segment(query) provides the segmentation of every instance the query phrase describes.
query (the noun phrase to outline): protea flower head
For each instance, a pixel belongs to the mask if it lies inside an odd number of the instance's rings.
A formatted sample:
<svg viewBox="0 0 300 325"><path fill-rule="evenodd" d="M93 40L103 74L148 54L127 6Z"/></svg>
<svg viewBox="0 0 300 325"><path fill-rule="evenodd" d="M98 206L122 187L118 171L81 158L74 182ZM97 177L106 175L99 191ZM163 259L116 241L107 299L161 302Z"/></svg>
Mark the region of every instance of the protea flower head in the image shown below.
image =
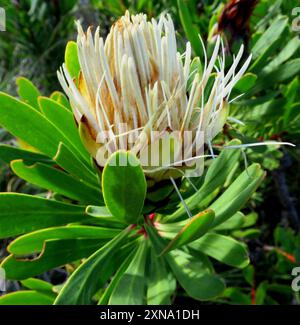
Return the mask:
<svg viewBox="0 0 300 325"><path fill-rule="evenodd" d="M225 52L221 39L218 37L210 60L208 60L203 46L205 58L202 70L197 63L200 59L191 60L191 46L188 41L184 55L178 53L173 22L169 15L163 15L157 20L148 21L145 14L131 15L127 12L112 27L105 41L100 35L99 26L93 35L90 27L85 34L78 21L78 54L81 70L78 80L72 79L65 65L58 73L59 80L70 101L77 122L84 127L84 142L99 166L104 166L106 157L118 150L129 150L142 160L145 153L151 151L159 155L165 153L164 143L170 144L172 156L157 159L159 165L142 164L147 177L157 180L180 176L190 163L203 159L203 148L206 143L210 149L212 140L222 129L228 115L228 98L233 87L245 72L250 62L250 58L236 71L243 54L242 46L229 70L225 74ZM215 76L212 88L207 96L208 81L213 71ZM163 141L172 137L172 141ZM203 43L200 37L198 41Z"/></svg>

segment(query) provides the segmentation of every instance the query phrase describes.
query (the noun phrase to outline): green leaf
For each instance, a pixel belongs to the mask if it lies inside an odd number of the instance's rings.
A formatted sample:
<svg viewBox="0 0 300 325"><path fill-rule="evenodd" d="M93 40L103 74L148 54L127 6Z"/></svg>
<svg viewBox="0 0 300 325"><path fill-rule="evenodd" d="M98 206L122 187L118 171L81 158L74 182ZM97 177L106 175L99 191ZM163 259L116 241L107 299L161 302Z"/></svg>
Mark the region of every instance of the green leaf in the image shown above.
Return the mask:
<svg viewBox="0 0 300 325"><path fill-rule="evenodd" d="M145 223L144 226L154 248L157 255L160 255L161 252L166 245L166 240L159 235L157 231L152 224L149 224Z"/></svg>
<svg viewBox="0 0 300 325"><path fill-rule="evenodd" d="M76 126L73 114L63 106L53 100L46 97L39 97L39 104L42 112L47 119L56 126L69 142L72 146L71 150L80 154L81 158L89 162L90 156L89 154L83 145L81 140L79 134L78 130Z"/></svg>
<svg viewBox="0 0 300 325"><path fill-rule="evenodd" d="M121 233L105 245L98 250L81 264L70 277L60 292L55 302L56 305L81 305L90 304L95 293L109 278L115 270L115 263L117 263L116 254L120 249L121 246L127 238L130 232L130 228L127 228Z"/></svg>
<svg viewBox="0 0 300 325"><path fill-rule="evenodd" d="M66 96L62 93L58 91L54 91L50 96L50 100L51 99L57 102L69 110L72 111L72 109L68 100Z"/></svg>
<svg viewBox="0 0 300 325"><path fill-rule="evenodd" d="M192 84L196 73L200 73L201 76L203 72L200 58L198 57L194 57L190 65L190 71L187 83L187 87L188 91L191 91Z"/></svg>
<svg viewBox="0 0 300 325"><path fill-rule="evenodd" d="M26 162L41 162L49 164L53 164L54 162L46 156L27 150L22 149L8 145L0 144L0 159L9 164L12 160L21 159L22 159Z"/></svg>
<svg viewBox="0 0 300 325"><path fill-rule="evenodd" d="M64 137L55 126L48 121L42 114L28 105L4 93L0 93L0 124L15 136L21 139L46 155L52 158L56 153L58 145L61 141L64 141Z"/></svg>
<svg viewBox="0 0 300 325"><path fill-rule="evenodd" d="M266 48L262 55L259 56L252 64L248 69L248 71L252 72L258 75L262 72L263 68L269 63L271 57L277 52L281 45L282 39L281 41L280 39L275 42L269 47ZM247 94L246 95L248 97L252 97Z"/></svg>
<svg viewBox="0 0 300 325"><path fill-rule="evenodd" d="M200 189L193 195L190 198L186 199L186 204L191 211L201 204L201 202L217 189L225 183L227 177L230 173L232 168L238 160L240 155L240 150L223 150L219 156L215 159L213 161L211 165L208 169L204 182ZM186 213L185 208L181 205L178 210L171 215L166 217L164 220L176 220L181 216ZM238 145L242 142L236 139L229 142L228 145ZM213 199L214 195L210 198Z"/></svg>
<svg viewBox="0 0 300 325"><path fill-rule="evenodd" d="M64 172L56 168L40 163L36 163L32 165L28 166L21 160L16 160L11 162L11 167L14 173L21 178L28 182L51 191L56 192L71 199L76 200L84 204L103 204L102 196L99 189L97 189L88 185L87 184L76 179Z"/></svg>
<svg viewBox="0 0 300 325"><path fill-rule="evenodd" d="M174 190L174 188L172 184L165 184L162 186L161 184L157 184L161 186L157 187L156 187L148 189L146 199L152 202L159 202L167 198Z"/></svg>
<svg viewBox="0 0 300 325"><path fill-rule="evenodd" d="M7 294L1 297L0 298L0 305L51 305L53 304L54 298L52 298L45 294L34 291L17 291L19 292L15 292Z"/></svg>
<svg viewBox="0 0 300 325"><path fill-rule="evenodd" d="M86 208L86 213L91 216L99 218L111 218L108 220L112 221L117 220L116 218L112 216L112 215L105 206L91 206L91 205Z"/></svg>
<svg viewBox="0 0 300 325"><path fill-rule="evenodd" d="M183 0L177 0L178 9L179 13L180 20L185 33L191 44L194 51L195 51L196 55L201 57L202 55L203 49L202 51L201 43L199 37L199 31L196 26L192 23L191 15L187 6Z"/></svg>
<svg viewBox="0 0 300 325"><path fill-rule="evenodd" d="M41 253L38 257L32 259L28 258L18 258L13 255L7 256L0 266L5 270L7 278L13 280L22 280L34 276L39 275L49 270L78 260L89 256L103 245L103 242L98 239L61 239L59 240L49 240L45 241L44 247Z"/></svg>
<svg viewBox="0 0 300 325"><path fill-rule="evenodd" d="M97 176L96 172L91 165L88 166L83 162L64 144L60 142L57 152L53 158L57 164L69 173L74 176L78 178L95 186L100 187Z"/></svg>
<svg viewBox="0 0 300 325"><path fill-rule="evenodd" d="M169 265L178 281L183 288L187 293L191 297L198 300L206 300L213 299L222 294L225 288L224 282L217 275L210 273L212 272L211 267L207 262L205 258L200 258L200 254L196 257L186 253L178 249L176 249L165 255L165 259ZM157 232L152 225L145 224L146 230L157 254L159 254L165 245L165 240L159 236Z"/></svg>
<svg viewBox="0 0 300 325"><path fill-rule="evenodd" d="M275 58L273 58L269 64L262 70L265 72L270 72L275 69L282 64L292 57L300 47L300 42L299 37L295 36L294 38L289 41L286 45Z"/></svg>
<svg viewBox="0 0 300 325"><path fill-rule="evenodd" d="M286 86L286 89L284 93L284 97L285 97L287 101L284 107L283 123L283 127L284 129L288 129L290 124L290 122L292 119L292 115L293 111L296 111L294 103L296 102L299 89L300 89L298 76L293 81Z"/></svg>
<svg viewBox="0 0 300 325"><path fill-rule="evenodd" d="M21 281L22 286L28 289L47 294L52 296L55 297L56 295L53 291L53 285L50 283L39 279L33 278L28 278L28 279Z"/></svg>
<svg viewBox="0 0 300 325"><path fill-rule="evenodd" d="M140 12L142 11L148 2L147 0L138 0L137 3L137 11Z"/></svg>
<svg viewBox="0 0 300 325"><path fill-rule="evenodd" d="M177 279L180 284L189 296L197 300L209 300L214 299L220 295L221 295L225 288L224 282L215 274L211 274L209 269L207 267L205 262L200 259L186 253L177 249L170 252L166 257L166 259Z"/></svg>
<svg viewBox="0 0 300 325"><path fill-rule="evenodd" d="M273 87L275 85L274 84L283 82L293 77L298 74L299 74L300 70L300 59L298 58L297 58L280 65L275 69L270 72L264 73L262 72L255 86L248 95L250 96L269 87Z"/></svg>
<svg viewBox="0 0 300 325"><path fill-rule="evenodd" d="M243 228L248 227L250 227L256 224L258 218L258 214L254 212L252 212L247 215L246 214L244 225L243 223Z"/></svg>
<svg viewBox="0 0 300 325"><path fill-rule="evenodd" d="M214 233L207 233L201 238L194 242L189 244L189 246L196 250L198 250L207 255L214 258L219 261L223 263L234 267L241 268L246 267L249 263L249 259L246 247L245 245L229 237Z"/></svg>
<svg viewBox="0 0 300 325"><path fill-rule="evenodd" d="M249 264L251 265L249 265L244 269L243 270L243 275L248 284L252 287L254 286L255 278L255 270L253 266L253 265Z"/></svg>
<svg viewBox="0 0 300 325"><path fill-rule="evenodd" d="M256 59L261 55L264 53L265 49L269 48L280 36L281 35L288 24L288 17L284 17L280 16L276 21L274 21L266 31L259 39L254 46L251 51L253 55L253 58Z"/></svg>
<svg viewBox="0 0 300 325"><path fill-rule="evenodd" d="M104 200L106 205L111 213L116 217L127 222L129 224L136 224L140 215L143 207L146 194L147 186L144 174L142 168L138 159L132 154L129 152L119 151L111 155L105 166L102 177L102 184Z"/></svg>
<svg viewBox="0 0 300 325"><path fill-rule="evenodd" d="M69 239L110 239L117 235L121 230L99 227L90 226L72 225L69 226L57 227L44 229L33 232L20 236L10 243L7 249L10 253L18 255L25 255L25 254L41 252L44 245L44 241L48 240Z"/></svg>
<svg viewBox="0 0 300 325"><path fill-rule="evenodd" d="M236 84L234 88L236 90L237 90L242 93L249 91L252 87L253 88L257 80L257 75L256 75L252 73L246 73Z"/></svg>
<svg viewBox="0 0 300 325"><path fill-rule="evenodd" d="M150 258L151 256L150 262L150 266L148 274L147 297L147 305L171 305L171 297L174 293L176 289L176 281L174 277L171 272L167 269L167 265L163 257L158 257L152 247Z"/></svg>
<svg viewBox="0 0 300 325"><path fill-rule="evenodd" d="M261 168L259 164L253 164L239 175L233 183L229 187L210 207L215 213L215 219L213 223L213 227L218 225L222 223L228 219L241 209L255 191L262 181L264 177L265 173Z"/></svg>
<svg viewBox="0 0 300 325"><path fill-rule="evenodd" d="M251 298L249 294L244 294L240 288L232 287L230 287L225 290L223 294L223 297L228 298L231 304L244 305L250 305L251 303Z"/></svg>
<svg viewBox="0 0 300 325"><path fill-rule="evenodd" d="M78 57L78 51L77 44L73 41L69 41L67 44L65 52L65 60L66 66L71 77L77 79L79 75L80 71L80 65Z"/></svg>
<svg viewBox="0 0 300 325"><path fill-rule="evenodd" d="M163 233L163 237L168 237L164 235L167 233L177 234L190 220L191 219L186 219L181 221L172 223L158 223L156 224L156 228L162 235Z"/></svg>
<svg viewBox="0 0 300 325"><path fill-rule="evenodd" d="M280 8L283 4L283 0L276 0L271 3L267 1L260 1L258 5L255 10L257 15L255 18L254 14L252 18L254 18L256 22L256 23L255 27L259 30L261 29L265 29L268 24L272 23L272 20L275 15L279 13Z"/></svg>
<svg viewBox="0 0 300 325"><path fill-rule="evenodd" d="M74 8L78 3L78 1L76 0L60 0L59 2L59 6L62 13L66 14Z"/></svg>
<svg viewBox="0 0 300 325"><path fill-rule="evenodd" d="M257 238L261 235L262 231L260 229L250 228L252 229L241 230L237 230L233 231L231 235L239 239L252 239Z"/></svg>
<svg viewBox="0 0 300 325"><path fill-rule="evenodd" d="M97 225L100 225L102 222L104 226L107 226L111 228L114 227L120 228L120 227L124 228L124 225L127 225L118 218L114 217L108 210L106 207L102 206L87 206L86 209L86 213L90 216L95 217L97 221Z"/></svg>
<svg viewBox="0 0 300 325"><path fill-rule="evenodd" d="M288 284L286 285L281 284L277 283L270 283L272 284L268 284L268 286L267 290L276 293L274 292L289 296L291 293L290 286Z"/></svg>
<svg viewBox="0 0 300 325"><path fill-rule="evenodd" d="M258 305L263 305L267 295L268 284L269 285L267 281L264 281L260 283L256 290L256 300L255 304Z"/></svg>
<svg viewBox="0 0 300 325"><path fill-rule="evenodd" d="M98 305L107 305L109 301L111 295L115 287L116 287L120 280L123 274L127 269L132 259L135 252L135 250L131 252L130 252L128 256L124 261L117 271L113 278L104 292L101 296L100 301L99 299Z"/></svg>
<svg viewBox="0 0 300 325"><path fill-rule="evenodd" d="M64 225L70 223L94 220L93 218L85 215L85 207L73 205L28 195L15 193L0 193L0 209L1 213L0 224L0 238L5 238L14 236L35 230L55 226Z"/></svg>
<svg viewBox="0 0 300 325"><path fill-rule="evenodd" d="M113 291L109 300L109 305L140 305L144 304L145 300L145 267L148 249L147 248L148 241L144 238L139 242L139 246L131 262L126 270L122 275L119 281Z"/></svg>
<svg viewBox="0 0 300 325"><path fill-rule="evenodd" d="M165 254L174 249L178 248L191 242L197 239L205 234L209 229L214 219L214 212L211 210L208 210L201 212L189 220L186 224L178 233L168 244L163 251L162 254Z"/></svg>
<svg viewBox="0 0 300 325"><path fill-rule="evenodd" d="M227 220L214 228L215 231L220 231L237 229L241 228L246 220L246 218L244 214L240 212L237 212L237 213Z"/></svg>
<svg viewBox="0 0 300 325"><path fill-rule="evenodd" d="M268 91L267 95L255 97L255 98L248 99L242 100L236 102L236 105L243 106L247 106L251 107L264 104L277 97L280 92L278 91L274 91L268 90Z"/></svg>
<svg viewBox="0 0 300 325"><path fill-rule="evenodd" d="M38 103L38 97L41 96L39 90L35 87L31 81L23 77L18 77L16 81L16 83L18 87L18 93L20 98L27 104L39 111L40 109Z"/></svg>

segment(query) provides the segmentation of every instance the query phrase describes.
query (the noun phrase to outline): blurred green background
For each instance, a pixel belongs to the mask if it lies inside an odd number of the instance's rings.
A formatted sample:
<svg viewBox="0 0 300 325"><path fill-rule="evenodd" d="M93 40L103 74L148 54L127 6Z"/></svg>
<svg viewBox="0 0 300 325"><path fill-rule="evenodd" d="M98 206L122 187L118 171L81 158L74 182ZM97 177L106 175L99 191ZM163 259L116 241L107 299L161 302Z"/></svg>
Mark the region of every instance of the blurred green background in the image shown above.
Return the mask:
<svg viewBox="0 0 300 325"><path fill-rule="evenodd" d="M300 304L299 293L291 291L292 273L293 268L300 265L300 211L299 207L300 161L299 149L300 123L300 86L299 82L300 64L300 33L294 29L296 16L292 14L295 7L300 6L298 0L238 0L227 1L217 0L162 1L146 0L113 0L109 1L89 0L0 0L0 6L6 10L6 31L0 33L0 90L16 96L17 92L16 80L21 75L31 80L44 95L49 95L56 90L61 90L55 73L64 61L64 51L67 41L76 38L75 20L80 19L84 27L100 25L102 36L106 35L111 24L128 9L131 13L144 12L150 17L158 17L161 12L167 12L171 14L178 32L178 47L181 52L187 40L191 42L194 54L203 57L202 48L198 37L199 33L207 45L209 52L213 45L217 33L223 36L229 63L242 42L246 45L245 59L252 52L253 58L249 70L236 87L237 94L241 92L246 93L231 104L231 118L226 125L222 136L217 140L221 144L231 138L240 138L243 143L253 143L270 140L293 142L297 148L265 146L244 150L245 164L249 161L261 163L267 172L266 180L247 206L249 223L245 229L232 230L232 235L245 241L251 252L251 265L244 270L230 270L223 273L229 286L219 303L242 304ZM14 176L7 165L3 161L0 165L0 191L15 191L27 193L37 193L37 189ZM65 271L59 269L43 276L49 281L60 283ZM0 142L5 143L17 143L8 133L0 129ZM7 242L2 242L0 248L0 258L4 256ZM18 283L11 283L11 290L18 290Z"/></svg>

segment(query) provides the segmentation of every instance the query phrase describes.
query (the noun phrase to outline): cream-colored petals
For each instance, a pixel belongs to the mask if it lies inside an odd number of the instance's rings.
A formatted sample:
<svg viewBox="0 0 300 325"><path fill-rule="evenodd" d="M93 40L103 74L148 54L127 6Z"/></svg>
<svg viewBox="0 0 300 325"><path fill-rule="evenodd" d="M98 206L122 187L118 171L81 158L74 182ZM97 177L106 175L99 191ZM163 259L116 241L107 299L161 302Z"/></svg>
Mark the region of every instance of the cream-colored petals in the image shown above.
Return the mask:
<svg viewBox="0 0 300 325"><path fill-rule="evenodd" d="M71 78L65 66L58 73L58 78L70 100L77 121L85 117L96 134L106 132L106 137L97 136L97 141L102 141L100 155L92 153L99 165L103 166L103 154L108 155L119 149L131 150L139 157L146 146L155 140L151 133L158 130L162 137L177 131L183 137L184 131L190 131L193 137L190 148L186 148L192 155L195 151L196 136L202 135L204 143L210 143L222 129L228 114L228 98L233 87L246 70L250 62L250 58L238 69L243 53L242 46L228 72L224 71L224 50L221 38L217 38L215 48L209 61L204 50L205 58L202 74L190 71L192 49L188 42L185 51L184 55L178 54L174 26L170 15L163 15L157 20L147 21L146 14L131 15L127 12L112 27L105 40L100 35L100 30L98 26L93 37L90 27L85 34L79 22L77 43L81 72L81 79L78 86ZM204 95L212 71L216 77L208 100L204 102ZM167 166L161 166L163 170L152 177L156 180L169 172L163 169ZM188 91L188 79L193 84ZM184 144L179 138L177 144ZM173 176L179 174L172 171Z"/></svg>

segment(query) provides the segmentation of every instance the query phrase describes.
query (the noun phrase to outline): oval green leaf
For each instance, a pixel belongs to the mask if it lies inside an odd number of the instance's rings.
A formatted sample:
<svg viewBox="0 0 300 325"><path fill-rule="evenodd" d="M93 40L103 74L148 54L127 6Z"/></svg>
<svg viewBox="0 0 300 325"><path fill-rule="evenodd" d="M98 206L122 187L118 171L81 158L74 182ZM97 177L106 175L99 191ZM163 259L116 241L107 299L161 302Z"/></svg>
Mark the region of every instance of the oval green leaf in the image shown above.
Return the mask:
<svg viewBox="0 0 300 325"><path fill-rule="evenodd" d="M52 305L55 299L45 294L34 291L17 291L19 292L15 292L7 294L1 297L0 298L0 305Z"/></svg>
<svg viewBox="0 0 300 325"><path fill-rule="evenodd" d="M205 262L198 258L177 249L171 252L165 257L168 263L173 272L181 286L182 286L189 296L197 300L207 300L214 299L222 294L225 288L225 285L223 281L218 275L212 274L210 270L207 266Z"/></svg>
<svg viewBox="0 0 300 325"><path fill-rule="evenodd" d="M39 111L40 109L38 103L38 97L42 95L40 93L39 91L34 85L31 81L23 77L18 77L16 81L16 83L18 87L18 93L21 99L35 109Z"/></svg>
<svg viewBox="0 0 300 325"><path fill-rule="evenodd" d="M215 213L215 219L213 223L213 227L218 225L222 223L227 220L242 208L263 180L265 173L261 168L259 164L253 164L241 173L229 187L210 207Z"/></svg>
<svg viewBox="0 0 300 325"><path fill-rule="evenodd" d="M33 165L28 166L21 160L16 160L11 162L11 168L16 175L28 182L51 191L55 192L84 204L102 204L103 202L100 190L90 186L83 182L56 168L40 163L36 163Z"/></svg>
<svg viewBox="0 0 300 325"><path fill-rule="evenodd" d="M39 229L55 226L63 225L76 222L90 221L95 218L89 217L85 214L85 207L68 204L52 200L36 197L29 195L14 193L0 193L0 209L1 213L0 224L0 238L5 238L14 236Z"/></svg>
<svg viewBox="0 0 300 325"><path fill-rule="evenodd" d="M249 263L249 258L247 250L245 245L237 241L230 237L214 233L207 233L201 238L194 242L189 244L189 246L196 250L198 250L207 255L223 263L234 267L241 268L246 267Z"/></svg>
<svg viewBox="0 0 300 325"><path fill-rule="evenodd" d="M10 243L7 249L11 253L17 255L23 255L33 253L41 252L43 249L44 241L48 240L67 239L78 239L82 238L87 239L97 239L101 240L106 239L110 239L117 235L121 231L116 229L107 228L91 226L71 225L70 226L56 227L39 230L20 236Z"/></svg>
<svg viewBox="0 0 300 325"><path fill-rule="evenodd" d="M109 210L113 216L125 221L129 224L136 224L140 215L143 207L146 194L147 186L143 171L139 161L131 152L119 151L114 153L107 162L104 169L102 177L102 184L104 200Z"/></svg>
<svg viewBox="0 0 300 325"><path fill-rule="evenodd" d="M103 245L103 241L96 239L66 239L62 240L53 240L45 241L44 247L41 253L38 257L32 259L30 258L18 258L13 255L8 256L2 263L1 266L5 271L7 278L13 280L21 280L41 274L49 270L81 259L89 256Z"/></svg>
<svg viewBox="0 0 300 325"><path fill-rule="evenodd" d="M39 112L30 106L4 93L0 93L0 124L11 133L24 141L46 155L52 158L56 153L59 142L64 142L68 143L63 134Z"/></svg>
<svg viewBox="0 0 300 325"><path fill-rule="evenodd" d="M80 69L80 65L78 57L78 50L76 42L72 41L69 41L67 44L65 52L65 60L66 66L69 72L71 77L77 79L79 75Z"/></svg>

